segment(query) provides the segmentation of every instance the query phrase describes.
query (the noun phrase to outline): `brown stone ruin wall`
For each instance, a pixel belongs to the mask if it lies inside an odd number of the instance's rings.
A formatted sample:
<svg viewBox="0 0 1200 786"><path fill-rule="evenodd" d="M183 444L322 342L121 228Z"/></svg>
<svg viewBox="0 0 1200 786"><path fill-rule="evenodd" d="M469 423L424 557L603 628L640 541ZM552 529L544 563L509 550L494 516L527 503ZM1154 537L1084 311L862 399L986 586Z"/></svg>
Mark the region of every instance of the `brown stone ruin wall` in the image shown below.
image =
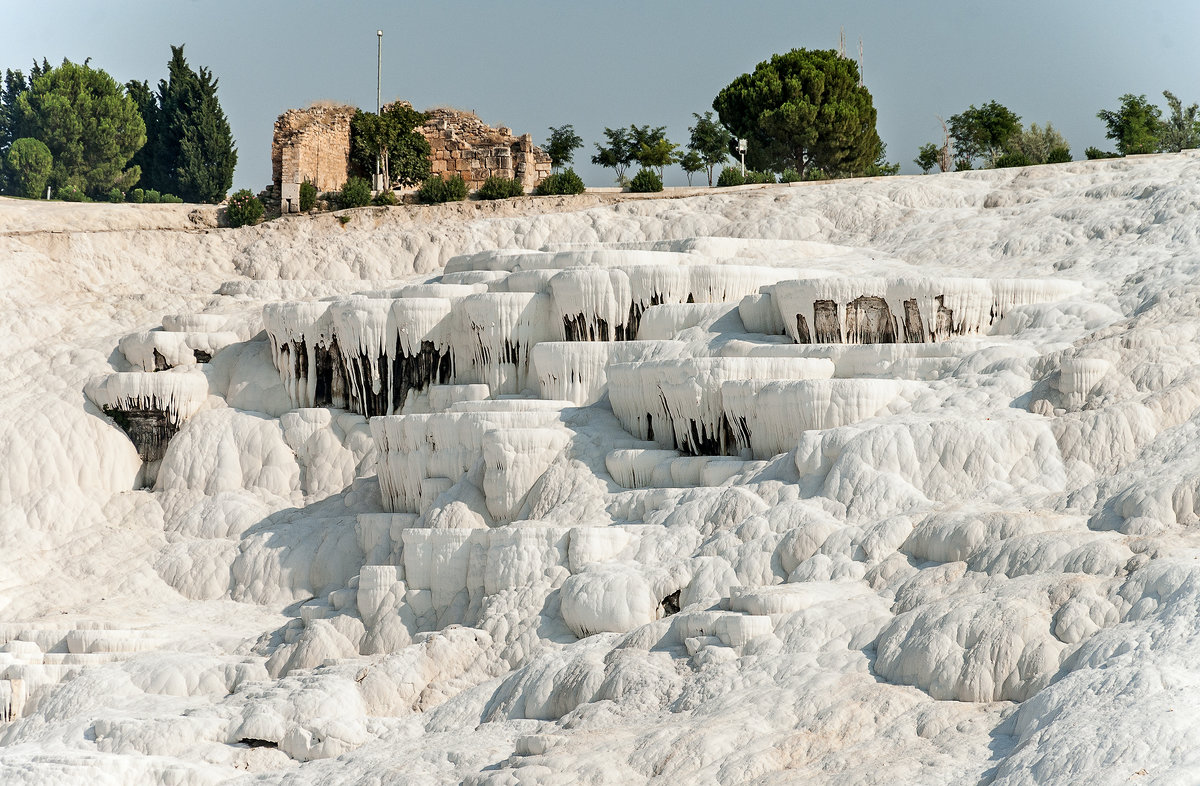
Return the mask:
<svg viewBox="0 0 1200 786"><path fill-rule="evenodd" d="M508 127L491 128L472 113L448 109L434 109L429 112L429 119L419 130L430 142L432 173L446 176L461 174L471 191L479 189L489 176L519 179L528 193L552 171L549 155L533 144L532 135L514 136ZM317 106L302 110L290 110L276 120L272 151L272 175L277 192L282 183L297 183L311 179L320 191L338 190L348 177L350 120L354 112L352 107Z"/></svg>
<svg viewBox="0 0 1200 786"><path fill-rule="evenodd" d="M516 138L510 129L503 126L496 128L489 127L473 114L449 109L435 109L428 112L429 118L421 130L430 143L432 173L446 176L461 175L471 190L479 189L488 177L496 176L519 179L528 192L550 173L550 158L545 152L535 146L529 133Z"/></svg>
<svg viewBox="0 0 1200 786"><path fill-rule="evenodd" d="M350 122L355 110L351 107L317 107L304 110L290 110L276 121L272 149L272 166L273 182L278 186L284 183L299 183L306 179L311 180L320 192L340 189L347 179L350 151Z"/></svg>

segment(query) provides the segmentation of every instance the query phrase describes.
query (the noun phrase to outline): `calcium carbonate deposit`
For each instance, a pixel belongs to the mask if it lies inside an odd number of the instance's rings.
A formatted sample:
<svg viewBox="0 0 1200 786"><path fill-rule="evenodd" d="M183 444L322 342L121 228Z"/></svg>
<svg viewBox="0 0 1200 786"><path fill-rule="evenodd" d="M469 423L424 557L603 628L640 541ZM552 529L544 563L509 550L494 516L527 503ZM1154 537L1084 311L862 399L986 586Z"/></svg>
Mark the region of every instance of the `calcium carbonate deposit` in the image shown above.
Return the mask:
<svg viewBox="0 0 1200 786"><path fill-rule="evenodd" d="M1200 783L1200 156L1184 154L929 176L738 189L673 199L526 199L495 205L368 209L225 230L206 207L0 203L0 783L9 784L845 784Z"/></svg>

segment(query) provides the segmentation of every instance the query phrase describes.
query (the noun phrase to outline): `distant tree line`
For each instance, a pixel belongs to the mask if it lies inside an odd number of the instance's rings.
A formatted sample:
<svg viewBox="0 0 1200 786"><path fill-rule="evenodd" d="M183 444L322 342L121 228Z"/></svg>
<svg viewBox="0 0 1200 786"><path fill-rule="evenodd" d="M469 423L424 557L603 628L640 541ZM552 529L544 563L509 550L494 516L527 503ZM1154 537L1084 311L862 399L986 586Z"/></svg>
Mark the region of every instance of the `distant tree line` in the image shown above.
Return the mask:
<svg viewBox="0 0 1200 786"><path fill-rule="evenodd" d="M977 108L973 105L961 113L951 116L948 127L943 123L944 134L942 144L930 143L922 145L914 161L926 174L936 167L941 171L973 169L977 166L996 168L1068 162L1072 160L1068 142L1049 122L1042 128L1035 123L1026 129L1021 124L1021 118L1006 107L993 100ZM1116 142L1115 153L1088 146L1084 153L1088 159L1110 158L1143 153L1174 152L1200 146L1200 106L1194 103L1187 108L1171 91L1163 91L1169 113L1165 119L1160 108L1148 102L1145 95L1126 94L1120 97L1120 106L1114 110L1101 109L1097 116L1107 127L1106 137Z"/></svg>
<svg viewBox="0 0 1200 786"><path fill-rule="evenodd" d="M1120 97L1120 106L1115 110L1100 110L1097 117L1105 123L1107 130L1106 137L1115 141L1117 150L1115 154L1088 148L1088 158L1098 158L1160 152L1171 152L1200 147L1200 107L1195 103L1185 108L1179 98L1169 91L1162 91L1167 103L1168 115L1164 120L1161 109L1147 102L1145 95L1126 94Z"/></svg>
<svg viewBox="0 0 1200 786"><path fill-rule="evenodd" d="M160 80L154 92L147 82L131 81L122 87L104 70L65 60L55 68L46 60L33 64L28 77L20 70L6 69L0 93L0 188L8 195L43 198L48 187L56 197L73 200L221 202L231 186L237 153L227 120L217 98L217 81L204 66L197 72L188 65L181 47L172 46L167 79Z"/></svg>

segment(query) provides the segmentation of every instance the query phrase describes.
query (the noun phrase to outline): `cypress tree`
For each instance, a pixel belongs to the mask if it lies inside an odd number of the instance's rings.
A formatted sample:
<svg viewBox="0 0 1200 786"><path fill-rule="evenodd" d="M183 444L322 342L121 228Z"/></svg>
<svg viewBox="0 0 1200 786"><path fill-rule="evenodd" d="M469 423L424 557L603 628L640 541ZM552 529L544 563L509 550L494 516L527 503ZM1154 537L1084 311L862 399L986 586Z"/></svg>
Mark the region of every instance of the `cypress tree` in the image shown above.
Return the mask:
<svg viewBox="0 0 1200 786"><path fill-rule="evenodd" d="M159 167L160 159L158 153L161 117L156 96L147 82L133 80L126 83L126 91L137 107L145 123L147 142L134 156L130 163L140 167L141 175L139 182L142 188L161 190L164 179Z"/></svg>
<svg viewBox="0 0 1200 786"><path fill-rule="evenodd" d="M153 162L143 166L150 177L142 179L145 186L174 194L190 202L220 202L231 187L237 155L229 124L216 96L218 81L207 68L201 67L198 73L187 64L182 46L171 46L172 57L168 65L168 79L159 81L156 106L151 110L149 101L142 114L154 116L154 120L147 119L149 142L147 155ZM140 92L131 87L131 93Z"/></svg>

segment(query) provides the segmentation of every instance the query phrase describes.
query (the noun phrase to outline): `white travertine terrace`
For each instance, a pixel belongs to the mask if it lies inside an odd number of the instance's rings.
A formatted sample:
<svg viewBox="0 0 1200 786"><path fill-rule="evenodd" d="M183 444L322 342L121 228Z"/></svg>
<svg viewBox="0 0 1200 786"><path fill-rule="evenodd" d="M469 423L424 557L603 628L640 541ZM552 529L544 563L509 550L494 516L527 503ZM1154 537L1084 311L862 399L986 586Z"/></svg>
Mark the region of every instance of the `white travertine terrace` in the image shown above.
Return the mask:
<svg viewBox="0 0 1200 786"><path fill-rule="evenodd" d="M605 342L542 342L535 346L531 354L531 361L538 377L539 391L543 398L556 399L568 399L582 406L594 404L601 400L608 392L607 368L612 364L681 357L686 350L685 343L673 341L609 341Z"/></svg>
<svg viewBox="0 0 1200 786"><path fill-rule="evenodd" d="M628 334L633 298L629 277L622 269L582 268L561 271L547 281L556 312L563 326L562 337L569 341L620 341L635 338Z"/></svg>
<svg viewBox="0 0 1200 786"><path fill-rule="evenodd" d="M784 357L825 358L834 363L834 377L882 377L902 379L933 379L953 369L962 357L991 346L995 346L995 342L984 339L956 338L943 342L915 344L763 344L735 339L722 345L720 351L724 357Z"/></svg>
<svg viewBox="0 0 1200 786"><path fill-rule="evenodd" d="M263 324L271 342L273 360L294 405L299 407L330 406L345 408L347 404L343 361L334 336L332 318L329 302L282 302L266 304L262 311Z"/></svg>
<svg viewBox="0 0 1200 786"><path fill-rule="evenodd" d="M834 366L827 358L771 358L717 357L709 358L659 360L613 364L608 367L611 407L625 428L640 439L657 441L661 446L695 454L720 454L735 449L734 434L723 410L722 383L734 379L780 380L823 379L833 376Z"/></svg>
<svg viewBox="0 0 1200 786"><path fill-rule="evenodd" d="M734 454L747 453L757 458L767 458L793 450L805 431L819 431L857 423L887 412L901 404L907 386L899 380L883 379L811 379L784 381L740 379L721 382L720 393L724 417L732 429L733 443L728 450Z"/></svg>
<svg viewBox="0 0 1200 786"><path fill-rule="evenodd" d="M621 487L632 489L649 487L655 484L656 474L664 464L668 464L682 455L677 450L647 449L622 449L609 452L605 458L605 465L608 472ZM668 478L670 471L669 465L665 471ZM673 485L668 482L660 485Z"/></svg>
<svg viewBox="0 0 1200 786"><path fill-rule="evenodd" d="M487 384L494 394L519 393L526 389L529 381L530 356L533 346L541 341L552 340L557 334L552 325L549 296L535 293L493 293L468 296L459 303L459 321L453 344L457 379L462 382Z"/></svg>
<svg viewBox="0 0 1200 786"><path fill-rule="evenodd" d="M638 333L638 340L669 340L685 330L698 326L709 327L722 318L737 312L737 308L729 304L695 303L686 304L665 304L652 306L645 310L640 319Z"/></svg>
<svg viewBox="0 0 1200 786"><path fill-rule="evenodd" d="M1200 726L1200 564L1200 325L1193 282L1200 279L1200 155L1180 154L964 173L752 188L575 209L568 198L445 211L375 210L343 227L330 215L203 233L171 206L140 206L0 200L0 343L0 783L287 783L299 786L405 779L431 783L995 784L1194 783ZM55 228L6 229L67 216L71 243ZM161 298L147 295L147 281L173 281Z"/></svg>
<svg viewBox="0 0 1200 786"><path fill-rule="evenodd" d="M144 371L153 371L205 362L222 349L239 341L238 333L231 332L170 332L163 329L132 334L123 338L119 344L119 349L131 365Z"/></svg>
<svg viewBox="0 0 1200 786"><path fill-rule="evenodd" d="M944 340L957 335L985 333L990 325L1015 306L1061 300L1082 292L1079 282L1051 280L999 280L952 278L828 278L782 281L769 289L789 336L798 343L907 343Z"/></svg>
<svg viewBox="0 0 1200 786"><path fill-rule="evenodd" d="M522 431L543 431L559 418L559 409L521 409L512 407L495 411L452 411L437 414L372 417L371 428L379 453L379 481L385 509L397 512L422 513L434 502L423 482L435 478L446 478L452 485L483 459L490 445L501 452L510 450L509 440L518 438ZM531 463L545 468L555 447L562 448L562 443L551 437L532 437L519 442L539 457ZM502 518L512 513L510 507L516 503L502 476L494 480L488 506L503 512ZM527 484L519 473L513 479L513 489ZM504 457L495 454L497 461Z"/></svg>
<svg viewBox="0 0 1200 786"><path fill-rule="evenodd" d="M106 375L89 383L85 389L88 399L103 410L160 412L167 422L174 426L180 425L198 411L205 402L209 393L208 381L204 374L191 370L182 370L175 372L154 373L146 372L123 372Z"/></svg>

